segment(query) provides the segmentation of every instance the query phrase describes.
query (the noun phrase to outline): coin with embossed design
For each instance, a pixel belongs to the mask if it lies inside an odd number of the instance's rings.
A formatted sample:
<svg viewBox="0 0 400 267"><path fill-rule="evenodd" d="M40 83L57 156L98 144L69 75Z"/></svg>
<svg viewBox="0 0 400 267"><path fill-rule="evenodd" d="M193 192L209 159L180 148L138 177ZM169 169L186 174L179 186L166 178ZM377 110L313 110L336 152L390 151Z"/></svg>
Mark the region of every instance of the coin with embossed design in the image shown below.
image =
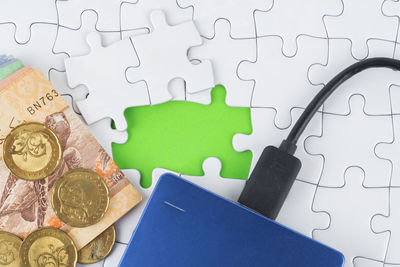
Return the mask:
<svg viewBox="0 0 400 267"><path fill-rule="evenodd" d="M20 124L9 133L4 141L3 148L3 158L5 163L8 168L16 177L27 180L39 180L45 178L53 173L60 163L62 155L62 148L59 140L56 134L49 128L43 124L35 122Z"/></svg>
<svg viewBox="0 0 400 267"><path fill-rule="evenodd" d="M112 225L103 232L80 250L78 252L78 262L82 264L90 264L98 262L102 260L108 256L112 249L115 243L116 235L115 229L113 225Z"/></svg>
<svg viewBox="0 0 400 267"><path fill-rule="evenodd" d="M0 266L17 267L21 266L20 265L19 252L22 241L19 237L13 234L8 232L0 231Z"/></svg>
<svg viewBox="0 0 400 267"><path fill-rule="evenodd" d="M34 231L28 235L22 243L19 253L20 261L22 267L51 266L55 266L72 267L76 266L77 260L77 249L72 239L63 231L56 228L46 227Z"/></svg>
<svg viewBox="0 0 400 267"><path fill-rule="evenodd" d="M56 216L65 223L73 227L86 227L97 223L103 218L108 208L110 199L108 186L104 180L95 172L91 170L81 169L76 169L69 171L56 180L51 193L51 203Z"/></svg>

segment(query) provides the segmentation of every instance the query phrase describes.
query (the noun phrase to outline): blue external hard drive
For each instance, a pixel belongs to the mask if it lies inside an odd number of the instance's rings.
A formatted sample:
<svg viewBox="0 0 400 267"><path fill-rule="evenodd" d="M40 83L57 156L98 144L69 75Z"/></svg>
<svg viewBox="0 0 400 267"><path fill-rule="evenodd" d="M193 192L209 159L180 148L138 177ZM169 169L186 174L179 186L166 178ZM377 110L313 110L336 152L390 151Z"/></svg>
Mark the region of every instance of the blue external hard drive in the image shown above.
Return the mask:
<svg viewBox="0 0 400 267"><path fill-rule="evenodd" d="M124 254L119 267L147 267L166 266L181 267L208 266L228 267L241 266L303 267L342 267L345 259L341 253L270 220L234 202L227 200L172 174L165 174L160 179Z"/></svg>

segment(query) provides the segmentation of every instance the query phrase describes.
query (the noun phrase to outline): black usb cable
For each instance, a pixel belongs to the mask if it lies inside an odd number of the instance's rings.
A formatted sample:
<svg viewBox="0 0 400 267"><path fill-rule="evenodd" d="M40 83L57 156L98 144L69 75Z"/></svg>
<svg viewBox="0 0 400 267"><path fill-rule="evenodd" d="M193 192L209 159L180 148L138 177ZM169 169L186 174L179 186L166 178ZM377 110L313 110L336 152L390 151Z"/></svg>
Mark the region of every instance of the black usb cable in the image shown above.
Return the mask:
<svg viewBox="0 0 400 267"><path fill-rule="evenodd" d="M379 57L364 60L356 63L350 66L338 74L322 88L320 92L316 95L301 115L285 140L283 140L279 148L273 146L269 146L265 148L249 178L239 198L238 202L247 207L271 219L276 219L283 204L301 168L301 161L294 156L299 138L315 114L319 109L327 98L344 82L353 76L367 69L374 68L389 68L395 70L400 70L400 60Z"/></svg>

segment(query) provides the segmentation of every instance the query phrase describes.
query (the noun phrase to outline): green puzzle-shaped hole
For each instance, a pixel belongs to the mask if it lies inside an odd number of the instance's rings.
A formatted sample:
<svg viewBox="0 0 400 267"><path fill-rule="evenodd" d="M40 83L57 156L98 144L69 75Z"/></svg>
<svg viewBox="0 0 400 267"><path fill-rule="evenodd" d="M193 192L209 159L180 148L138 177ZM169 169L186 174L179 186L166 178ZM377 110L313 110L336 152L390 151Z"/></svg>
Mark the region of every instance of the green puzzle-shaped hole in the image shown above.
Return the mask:
<svg viewBox="0 0 400 267"><path fill-rule="evenodd" d="M124 144L112 144L114 160L121 169L138 169L141 174L141 185L146 188L151 186L152 174L153 169L158 167L167 169L177 172L195 176L203 176L202 162L209 157L216 157L220 159L222 164L221 177L244 179L248 177L252 156L250 151L237 153L232 146L232 137L238 133L250 134L252 132L250 108L236 107L227 106L225 102L226 89L222 86L216 86L212 91L212 104L206 105L183 101L172 101L158 105L127 108L124 114L128 124L128 141Z"/></svg>

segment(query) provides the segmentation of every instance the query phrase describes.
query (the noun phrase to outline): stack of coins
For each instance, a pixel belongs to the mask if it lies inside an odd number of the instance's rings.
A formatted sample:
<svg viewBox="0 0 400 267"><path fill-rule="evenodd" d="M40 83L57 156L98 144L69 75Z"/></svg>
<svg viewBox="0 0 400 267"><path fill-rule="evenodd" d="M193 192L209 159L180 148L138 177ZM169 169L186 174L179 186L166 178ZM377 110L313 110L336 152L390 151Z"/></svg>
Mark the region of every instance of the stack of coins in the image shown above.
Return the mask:
<svg viewBox="0 0 400 267"><path fill-rule="evenodd" d="M23 240L19 237L11 233L0 231L0 266L16 267L21 266L76 266L77 261L84 264L94 263L104 259L111 251L115 242L115 227L111 226L79 251L71 238L62 230L50 227L41 228L32 232ZM56 133L44 124L36 122L26 122L12 129L3 142L3 159L10 172L16 177L33 183L51 175L58 169L63 153L62 146ZM56 180L50 192L50 198L53 210L58 218L64 223L73 227L86 227L98 223L105 215L109 206L110 199L108 185L95 171L84 169L74 169L65 173ZM11 57L0 56L0 81L23 67L22 62Z"/></svg>

